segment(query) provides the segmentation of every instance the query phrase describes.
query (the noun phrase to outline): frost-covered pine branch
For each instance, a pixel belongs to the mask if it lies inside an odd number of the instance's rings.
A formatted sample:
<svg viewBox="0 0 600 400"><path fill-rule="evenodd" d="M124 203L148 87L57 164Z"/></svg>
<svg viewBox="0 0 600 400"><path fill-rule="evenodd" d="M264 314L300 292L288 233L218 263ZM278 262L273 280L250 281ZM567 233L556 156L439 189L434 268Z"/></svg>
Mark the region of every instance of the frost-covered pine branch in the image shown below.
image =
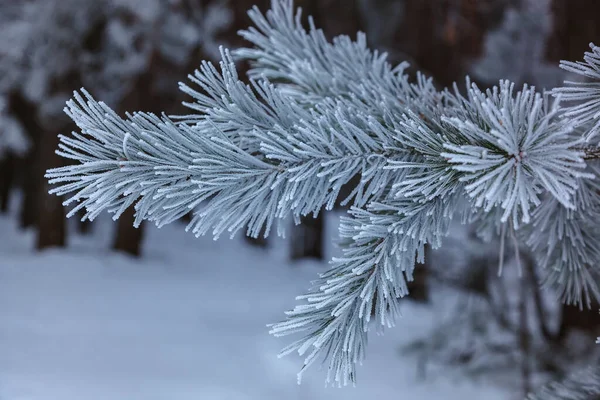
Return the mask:
<svg viewBox="0 0 600 400"><path fill-rule="evenodd" d="M597 135L600 129L600 48L591 43L590 44L591 51L584 54L584 61L573 62L569 61L561 61L561 67L565 70L579 75L590 80L585 82L577 82L569 81L565 82L567 86L555 89L555 92L561 94L565 102L573 102L573 105L565 112L564 116L570 120L573 125L584 126L591 123L591 127L586 127L585 139L589 142Z"/></svg>
<svg viewBox="0 0 600 400"><path fill-rule="evenodd" d="M306 354L305 368L320 358L329 360L328 381L340 385L356 380L356 366L364 359L371 320L380 328L396 323L399 299L408 294L407 281L411 281L416 263L422 263L424 245L441 246L452 218L479 225L491 236L513 231L529 240L529 245L549 273L547 279L557 287L565 300L581 304L598 295L596 284L598 253L587 241L597 223L595 177L592 152L584 146L582 127L563 117L570 110L562 108L560 101L526 86L519 90L508 80L485 92L468 82L463 95L456 85L452 90L437 91L430 79L420 75L414 84L404 72L405 65L391 66L384 56L368 49L363 35L355 41L343 36L329 43L314 26L304 30L290 0L275 0L266 16L255 9L250 14L257 27L241 33L256 47L237 51L237 56L253 61L249 85L241 81L229 52L222 49L219 69L205 61L181 89L192 97L187 104L192 113L171 118L139 112L123 118L84 91L68 103L66 111L82 132L61 137L59 154L79 164L47 171L55 194L71 196L67 202L78 202L72 214L83 208L90 220L106 209L117 217L128 207L136 207L136 225L146 219L163 226L194 210L189 229L199 236L211 232L215 238L226 232L232 235L245 227L249 236L268 235L273 225L281 235L286 221L333 207L338 199L353 206L340 226L343 256L332 260L332 268L323 274L286 320L270 327L274 335L304 334L284 351ZM361 176L347 199L339 199L340 189L356 175Z"/></svg>
<svg viewBox="0 0 600 400"><path fill-rule="evenodd" d="M524 233L524 239L530 247L537 255L537 261L548 272L544 279L546 284L554 288L564 303L570 304L591 306L592 300L600 298L600 292L598 285L600 278L597 263L600 258L600 248L596 239L600 233L600 188L598 180L582 179L575 200L576 209L568 209L560 205L556 200L551 198L545 199L539 207L534 211L528 233ZM589 162L588 169L594 176L598 176L598 162Z"/></svg>
<svg viewBox="0 0 600 400"><path fill-rule="evenodd" d="M272 7L265 15L255 7L248 14L256 26L240 32L241 36L255 46L236 50L233 55L251 62L249 76L255 79L265 78L278 85L283 92L290 96L296 97L310 105L325 97L346 98L359 103L361 107L378 116L386 109L401 113L409 106L414 112L423 111L435 106L440 97L431 80L419 73L416 83L410 83L405 71L409 63L402 63L394 67L387 60L387 54L370 50L367 46L366 36L359 32L355 41L344 35L334 38L332 43L328 42L322 30L315 28L313 19L309 17L310 30L306 31L301 22L302 16L301 9L295 10L292 0L272 1Z"/></svg>
<svg viewBox="0 0 600 400"><path fill-rule="evenodd" d="M330 357L327 379L328 383L346 384L355 381L356 375L355 366L364 360L370 321L373 320L379 332L386 327L393 327L400 313L397 299L408 295L407 281L412 281L415 262L424 263L424 243L429 243L436 247L441 246L441 237L447 234L449 221L456 212L458 195L423 203L410 200L401 200L384 203L371 203L366 210L354 208L350 212L351 217L343 219L340 228L340 237L348 243L343 249L343 256L331 260L332 268L320 276L309 294L298 297L305 302L288 313L288 320L272 326L271 333L281 336L303 332L303 337L282 351L282 356L297 350L300 355L308 353L299 376L300 381L302 372L324 353Z"/></svg>
<svg viewBox="0 0 600 400"><path fill-rule="evenodd" d="M70 185L55 190L61 193L82 190L73 200L85 199L78 208L85 207L92 218L105 209L114 210L116 204L132 203L140 199L136 206L138 222L145 218L155 221L160 225L173 221L203 201L208 200L191 224L196 234L204 234L211 228L216 236L228 229L232 233L249 224L249 234L257 235L263 226L269 229L274 219L284 219L289 215L299 216L318 211L325 205L332 207L341 186L357 173L362 173L364 180L353 191L356 204L363 204L368 197L385 189L388 173L377 174L388 158L407 156L404 149L388 150L387 143L392 140L389 132L370 117L348 104L330 99L309 110L285 97L267 82L253 82L252 87L239 81L232 59L224 51L220 74L210 63L205 62L193 81L206 91L202 93L183 87L197 100L190 106L201 111L201 117L192 124L175 124L165 117L161 119L147 114L137 114L124 121L102 103L76 96L76 101L69 102L68 112L83 132L75 141L66 137L62 139L60 155L84 161L81 165L49 171L48 175L55 183L73 181ZM171 194L171 185L178 186L183 177L194 187L194 195L179 193ZM156 192L147 189L155 187L150 176L158 169L163 170L164 182ZM102 160L110 157L111 165L99 168L88 160L95 159ZM366 132L380 130L380 141L373 138ZM174 147L178 150L171 157L164 152ZM127 190L120 184L123 179L128 182ZM158 205L159 198L172 203ZM222 207L223 213L214 213L215 207ZM126 172L132 172L131 176L123 177ZM169 200L175 196L182 201Z"/></svg>

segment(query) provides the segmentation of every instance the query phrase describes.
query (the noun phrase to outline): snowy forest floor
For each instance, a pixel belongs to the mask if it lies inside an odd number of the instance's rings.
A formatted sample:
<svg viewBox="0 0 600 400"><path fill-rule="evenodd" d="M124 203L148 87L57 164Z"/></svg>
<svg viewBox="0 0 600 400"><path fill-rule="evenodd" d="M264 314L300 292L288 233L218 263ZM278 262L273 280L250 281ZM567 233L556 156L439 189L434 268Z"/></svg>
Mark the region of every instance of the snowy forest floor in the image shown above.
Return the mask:
<svg viewBox="0 0 600 400"><path fill-rule="evenodd" d="M359 371L357 388L324 388L325 371L315 365L304 378L302 385L296 385L296 374L303 362L297 357L277 358L277 351L291 340L270 337L266 324L281 320L284 311L295 305L294 297L304 292L325 264L307 261L291 264L287 259L287 245L277 238L267 250L250 247L242 238L213 240L209 237L197 239L177 223L160 229L148 226L141 260L108 251L114 225L108 217L100 218L90 236L71 235L68 249L46 251L37 255L33 250L33 232L19 232L14 216L0 216L0 400L324 400L385 399L506 400L514 398L514 388L503 389L489 382L474 382L443 371L418 378L416 357L400 354L399 347L426 334L439 310L406 301L403 305L403 319L383 336L371 335L367 359ZM338 217L329 215L326 228L330 237L336 233Z"/></svg>

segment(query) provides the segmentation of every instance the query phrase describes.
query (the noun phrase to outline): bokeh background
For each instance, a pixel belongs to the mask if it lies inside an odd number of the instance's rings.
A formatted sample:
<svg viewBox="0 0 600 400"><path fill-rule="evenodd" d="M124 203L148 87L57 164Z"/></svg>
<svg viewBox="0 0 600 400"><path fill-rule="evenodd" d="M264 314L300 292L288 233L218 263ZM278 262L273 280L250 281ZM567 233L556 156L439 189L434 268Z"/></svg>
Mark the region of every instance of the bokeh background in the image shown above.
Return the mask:
<svg viewBox="0 0 600 400"><path fill-rule="evenodd" d="M139 111L180 115L193 112L181 104L189 99L177 86L205 60L219 61L219 46L234 48L246 45L236 33L251 24L245 12L254 5L267 11L270 0L0 0L0 400L84 399L355 399L378 395L401 399L513 399L598 359L590 347L600 325L597 313L560 305L552 294L537 287L537 265L527 259L524 279L518 280L514 269L497 278L498 243L481 243L468 227L457 227L442 252L430 252L426 265L419 269L410 298L404 301L404 318L383 339L373 335L366 365L360 369L359 388L322 389L323 370L311 372L303 386L294 385L301 359L275 357L284 341L269 336L265 324L278 321L337 251L333 245L342 206L290 228L287 239L198 239L184 232L186 219L160 230L147 224L134 229L132 209L115 222L106 214L92 222L66 217L73 205L63 206L64 199L51 194L43 171L69 162L55 154L59 136L77 129L62 109L74 91L82 87L120 113ZM464 84L466 75L483 88L504 79L550 89L571 78L558 68L559 60L581 60L590 42L600 42L599 0L295 0L328 37L365 31L371 47L387 52L391 63L410 62L410 74L420 71L433 78L440 88ZM249 66L239 63L240 77Z"/></svg>

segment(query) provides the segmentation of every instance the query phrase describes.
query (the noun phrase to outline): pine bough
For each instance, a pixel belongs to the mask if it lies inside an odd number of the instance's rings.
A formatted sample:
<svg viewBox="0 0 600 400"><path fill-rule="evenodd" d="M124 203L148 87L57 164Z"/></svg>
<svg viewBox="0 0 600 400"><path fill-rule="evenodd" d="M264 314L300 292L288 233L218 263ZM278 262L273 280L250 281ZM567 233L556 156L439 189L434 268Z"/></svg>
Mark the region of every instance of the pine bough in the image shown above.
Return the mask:
<svg viewBox="0 0 600 400"><path fill-rule="evenodd" d="M406 63L393 68L386 60L386 55L367 49L365 36L360 33L355 41L343 35L329 43L312 22L306 31L290 0L273 0L271 10L264 14L255 8L249 13L256 26L240 34L255 46L231 53L222 49L219 69L207 61L190 77L191 85L181 84L181 89L192 97L190 115L170 117L138 112L123 118L84 91L67 103L66 112L77 124L81 132L62 137L58 154L78 163L46 172L58 195L70 195L65 204L75 203L70 216L85 208L88 220L107 209L117 219L127 207L135 206L137 224L149 219L161 227L194 210L188 229L197 235L232 235L244 228L248 236L269 235L273 226L281 236L288 220L330 209L339 200L351 206L339 229L344 255L331 261L332 268L320 276L309 293L298 298L302 303L287 313L287 320L271 326L271 333L278 336L300 333L302 337L281 352L307 355L302 371L318 359L329 360L327 381L341 386L356 380L356 367L364 358L372 319L377 330L393 326L399 314L399 299L406 296L416 263L424 262L424 246L440 247L452 219L478 224L486 235L516 233L547 270L546 283L558 290L565 302L586 305L600 297L597 285L600 256L600 187L594 178L598 173L596 139L600 124L600 50L594 46L581 63L564 62L561 67L591 78L595 83L570 84L547 95L525 85L519 90L507 80L484 92L467 80L466 88L437 91L431 79L419 74L413 82L405 72ZM249 85L239 79L233 57L251 61ZM361 176L348 198L338 200L340 189L356 175Z"/></svg>

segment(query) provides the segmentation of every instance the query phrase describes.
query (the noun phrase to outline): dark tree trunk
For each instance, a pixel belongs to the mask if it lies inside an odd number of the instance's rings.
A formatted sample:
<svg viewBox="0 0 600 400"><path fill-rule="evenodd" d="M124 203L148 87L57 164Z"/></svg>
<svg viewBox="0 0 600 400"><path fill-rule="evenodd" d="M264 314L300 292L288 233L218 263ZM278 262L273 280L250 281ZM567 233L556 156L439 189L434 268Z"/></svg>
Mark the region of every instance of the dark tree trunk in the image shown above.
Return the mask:
<svg viewBox="0 0 600 400"><path fill-rule="evenodd" d="M600 26L596 18L589 17L600 14L600 3L596 0L552 0L553 27L553 31L546 46L548 59L557 63L561 60L566 60L575 61L582 60L584 52L590 50L589 43L592 42L596 44L600 44Z"/></svg>
<svg viewBox="0 0 600 400"><path fill-rule="evenodd" d="M132 205L122 214L118 220L118 225L115 239L113 245L113 249L117 251L121 251L137 257L141 255L141 250L144 233L144 224L141 224L139 228L134 228L134 215L135 211Z"/></svg>
<svg viewBox="0 0 600 400"><path fill-rule="evenodd" d="M7 213L9 209L10 196L12 187L14 182L15 166L15 156L9 151L0 161L0 213Z"/></svg>
<svg viewBox="0 0 600 400"><path fill-rule="evenodd" d="M22 184L23 198L20 213L20 225L22 229L33 227L37 227L39 217L38 200L40 196L40 187L42 183L42 178L39 173L40 169L39 165L40 157L40 144L42 128L39 124L36 117L36 106L23 97L21 93L14 91L9 94L9 104L10 112L22 125L30 141L31 146L24 158L21 166L22 170Z"/></svg>
<svg viewBox="0 0 600 400"><path fill-rule="evenodd" d="M23 179L23 204L21 210L21 227L37 226L38 232L36 247L39 250L50 247L63 247L66 243L66 237L65 214L61 198L47 193L50 188L44 176L45 170L63 165L61 159L55 152L58 147L58 134L67 125L62 121L52 121L59 129L49 130L37 121L37 107L26 99L20 93L12 92L9 99L12 113L22 124L32 143L32 147L25 159L25 169Z"/></svg>
<svg viewBox="0 0 600 400"><path fill-rule="evenodd" d="M39 250L50 247L64 246L66 242L65 216L61 197L48 194L49 186L43 175L47 169L61 166L61 158L55 154L59 142L58 133L67 125L58 121L51 122L61 128L50 130L39 123L37 117L37 107L26 99L18 91L9 94L9 103L12 113L20 122L24 128L33 146L25 158L24 166L23 187L24 197L21 212L21 227L37 226L38 232L36 247Z"/></svg>
<svg viewBox="0 0 600 400"><path fill-rule="evenodd" d="M36 155L37 151L33 151L25 157L26 165L24 166L22 188L23 196L20 212L20 227L24 229L32 227L37 227L39 210L38 211L36 199L38 198L39 188L35 181L35 173L37 161Z"/></svg>
<svg viewBox="0 0 600 400"><path fill-rule="evenodd" d="M302 218L301 224L293 227L290 240L291 242L291 259L296 260L306 258L314 258L320 260L324 258L323 238L324 226L324 211L322 210L316 218L311 215Z"/></svg>
<svg viewBox="0 0 600 400"><path fill-rule="evenodd" d="M441 0L437 1L429 0L404 0L402 18L394 35L393 48L393 53L397 52L407 58L413 68L421 71L434 78L438 84L444 86L451 85L454 81L462 82L472 59L478 57L481 53L486 33L501 21L505 2L480 2L476 0Z"/></svg>
<svg viewBox="0 0 600 400"><path fill-rule="evenodd" d="M37 205L37 200L39 197L39 186L36 180L39 160L39 143L33 142L32 147L24 159L23 168L22 191L23 198L22 200L20 212L20 227L24 229L32 227L37 227L38 223L39 211Z"/></svg>
<svg viewBox="0 0 600 400"><path fill-rule="evenodd" d="M430 262L431 249L429 245L425 245L425 264L416 264L413 274L413 281L408 282L407 286L409 290L409 294L408 298L418 302L425 303L429 301L429 295L428 282L429 270L428 266Z"/></svg>
<svg viewBox="0 0 600 400"><path fill-rule="evenodd" d="M65 247L67 234L65 212L62 197L49 193L51 187L44 175L47 170L63 166L66 160L56 154L60 142L59 135L64 134L74 129L75 125L63 112L43 117L43 121L38 155L39 159L38 169L35 171L39 189L38 210L39 208L38 234L36 248L40 250L52 247ZM55 95L65 95L80 87L81 80L77 70L69 70L63 75L57 76L50 81L49 92Z"/></svg>
<svg viewBox="0 0 600 400"><path fill-rule="evenodd" d="M36 247L39 250L54 247L64 247L66 244L66 220L62 197L53 194L49 194L50 186L47 180L43 177L44 173L47 169L58 167L62 165L62 159L54 152L58 148L59 140L58 134L63 130L43 132L40 144L41 150L39 163L40 169L36 171L40 183L39 195L37 207L39 211L38 220L38 233Z"/></svg>

